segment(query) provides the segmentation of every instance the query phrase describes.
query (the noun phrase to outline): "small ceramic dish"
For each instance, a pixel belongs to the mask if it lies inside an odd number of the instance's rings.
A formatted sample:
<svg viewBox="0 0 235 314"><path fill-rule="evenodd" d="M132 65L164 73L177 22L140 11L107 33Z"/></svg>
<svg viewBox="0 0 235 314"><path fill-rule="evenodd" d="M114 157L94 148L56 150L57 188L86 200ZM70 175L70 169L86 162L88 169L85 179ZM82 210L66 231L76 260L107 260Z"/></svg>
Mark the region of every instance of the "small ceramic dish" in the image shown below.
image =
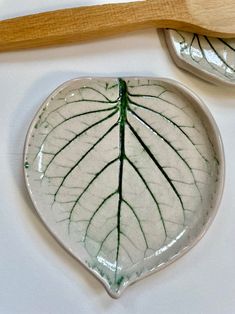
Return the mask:
<svg viewBox="0 0 235 314"><path fill-rule="evenodd" d="M231 39L211 38L192 33L189 33L170 29L168 30L164 30L166 41L171 55L176 65L183 69L193 73L203 79L218 84L224 84L232 86L235 86L235 39Z"/></svg>
<svg viewBox="0 0 235 314"><path fill-rule="evenodd" d="M219 132L213 119L206 107L193 93L179 83L170 80L150 78L83 78L70 81L61 86L45 101L33 120L27 135L24 156L24 167L27 187L35 208L45 224L58 241L78 260L102 282L111 296L117 298L127 286L166 266L184 254L202 237L215 215L222 194L224 175L224 156Z"/></svg>

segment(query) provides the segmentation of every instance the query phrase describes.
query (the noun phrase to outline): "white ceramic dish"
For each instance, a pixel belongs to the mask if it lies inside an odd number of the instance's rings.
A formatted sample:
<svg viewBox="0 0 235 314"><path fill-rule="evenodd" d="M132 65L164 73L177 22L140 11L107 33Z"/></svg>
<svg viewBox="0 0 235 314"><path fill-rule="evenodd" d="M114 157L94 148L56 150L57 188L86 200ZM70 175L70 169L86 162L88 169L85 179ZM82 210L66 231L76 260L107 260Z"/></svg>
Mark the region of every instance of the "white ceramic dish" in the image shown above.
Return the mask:
<svg viewBox="0 0 235 314"><path fill-rule="evenodd" d="M181 68L190 72L210 82L218 84L224 84L232 86L235 86L235 39L231 39L211 38L192 33L183 32L169 29L170 30L164 30L166 41L171 55L176 64Z"/></svg>
<svg viewBox="0 0 235 314"><path fill-rule="evenodd" d="M224 156L219 132L212 117L202 102L190 91L180 84L170 80L150 78L83 78L70 81L61 86L45 101L31 124L25 145L24 164L26 183L35 208L50 231L63 246L102 282L111 296L117 298L127 286L168 265L190 249L202 236L214 217L222 194L224 175Z"/></svg>

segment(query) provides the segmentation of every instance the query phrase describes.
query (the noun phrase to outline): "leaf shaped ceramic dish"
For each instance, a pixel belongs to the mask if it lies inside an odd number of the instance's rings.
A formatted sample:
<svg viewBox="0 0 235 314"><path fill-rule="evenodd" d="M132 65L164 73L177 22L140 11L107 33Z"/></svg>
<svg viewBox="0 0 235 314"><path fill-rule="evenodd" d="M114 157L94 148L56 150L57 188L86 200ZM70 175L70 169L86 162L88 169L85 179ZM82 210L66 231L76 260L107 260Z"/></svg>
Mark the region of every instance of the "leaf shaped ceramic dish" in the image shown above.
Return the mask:
<svg viewBox="0 0 235 314"><path fill-rule="evenodd" d="M67 82L56 90L45 102L35 117L29 130L25 148L25 172L27 186L33 202L41 218L59 242L91 271L104 285L111 296L118 297L127 286L155 271L162 269L192 247L205 231L215 214L222 191L224 171L224 162L222 146L218 130L210 114L198 98L184 87L170 80L143 78L110 79L100 78L83 78Z"/></svg>
<svg viewBox="0 0 235 314"><path fill-rule="evenodd" d="M221 83L234 86L235 84L235 39L211 38L193 33L189 33L175 30L165 30L165 37L172 57L176 64L181 68L191 72L200 77L214 83L221 84Z"/></svg>

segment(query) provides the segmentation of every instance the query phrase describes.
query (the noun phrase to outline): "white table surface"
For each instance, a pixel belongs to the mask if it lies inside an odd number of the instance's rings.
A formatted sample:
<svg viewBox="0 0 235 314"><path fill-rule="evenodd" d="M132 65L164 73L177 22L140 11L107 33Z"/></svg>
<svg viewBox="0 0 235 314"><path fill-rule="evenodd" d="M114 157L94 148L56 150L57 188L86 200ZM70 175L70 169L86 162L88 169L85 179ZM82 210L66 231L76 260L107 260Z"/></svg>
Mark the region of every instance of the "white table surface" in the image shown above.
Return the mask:
<svg viewBox="0 0 235 314"><path fill-rule="evenodd" d="M153 29L105 40L66 47L0 54L0 132L1 136L0 149L0 314L50 314L117 313L202 314L235 314L235 129L235 88L230 88L213 86L177 68L171 61L163 38ZM218 125L221 132L225 150L227 171L224 194L220 208L215 220L204 238L185 256L164 270L128 288L119 300L111 299L98 281L91 276L79 263L66 253L48 232L36 215L25 189L22 168L22 155L25 136L30 122L43 100L60 84L67 80L80 76L159 76L178 80L196 92L208 106ZM101 1L57 0L20 0L0 0L0 19L11 17L18 15L74 5L101 3Z"/></svg>

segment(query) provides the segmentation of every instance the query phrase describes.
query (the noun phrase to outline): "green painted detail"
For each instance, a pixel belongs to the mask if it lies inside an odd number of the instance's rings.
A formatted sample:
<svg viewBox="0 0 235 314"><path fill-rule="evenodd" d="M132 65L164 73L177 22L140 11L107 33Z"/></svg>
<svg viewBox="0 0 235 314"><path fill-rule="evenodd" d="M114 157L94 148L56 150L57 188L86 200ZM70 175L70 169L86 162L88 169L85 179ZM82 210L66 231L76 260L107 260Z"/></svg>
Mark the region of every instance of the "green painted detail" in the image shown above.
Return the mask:
<svg viewBox="0 0 235 314"><path fill-rule="evenodd" d="M122 284L124 280L124 276L120 276L119 279L118 277L116 282L118 286L122 286L120 285Z"/></svg>
<svg viewBox="0 0 235 314"><path fill-rule="evenodd" d="M26 162L24 164L25 169L28 169L30 165L29 164L26 160Z"/></svg>

